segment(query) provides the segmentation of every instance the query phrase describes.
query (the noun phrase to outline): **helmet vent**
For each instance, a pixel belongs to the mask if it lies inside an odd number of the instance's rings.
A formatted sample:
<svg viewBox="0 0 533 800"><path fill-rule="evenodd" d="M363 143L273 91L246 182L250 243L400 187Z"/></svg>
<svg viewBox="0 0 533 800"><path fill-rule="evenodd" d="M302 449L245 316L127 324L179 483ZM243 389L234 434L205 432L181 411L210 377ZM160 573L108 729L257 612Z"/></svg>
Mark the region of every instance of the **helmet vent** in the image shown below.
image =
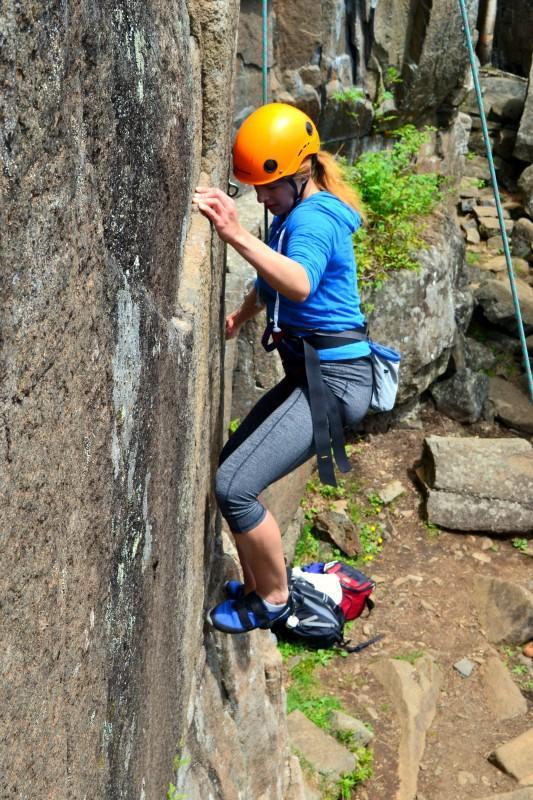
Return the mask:
<svg viewBox="0 0 533 800"><path fill-rule="evenodd" d="M266 173L271 173L275 172L278 166L277 161L273 159L267 159L264 163L263 167Z"/></svg>
<svg viewBox="0 0 533 800"><path fill-rule="evenodd" d="M313 133L313 127L311 123L310 122L306 122L306 130L309 136L310 134L310 137Z"/></svg>

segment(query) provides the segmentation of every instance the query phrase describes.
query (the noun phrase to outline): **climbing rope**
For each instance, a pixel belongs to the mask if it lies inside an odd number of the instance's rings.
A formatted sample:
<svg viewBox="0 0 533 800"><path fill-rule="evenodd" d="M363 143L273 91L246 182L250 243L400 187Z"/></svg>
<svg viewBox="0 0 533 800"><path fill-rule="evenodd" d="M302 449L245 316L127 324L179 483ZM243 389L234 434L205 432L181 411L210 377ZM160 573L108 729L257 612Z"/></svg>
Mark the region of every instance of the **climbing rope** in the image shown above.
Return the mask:
<svg viewBox="0 0 533 800"><path fill-rule="evenodd" d="M495 200L507 268L523 357L527 376L530 399L533 403L533 379L524 330L523 322L507 235L492 153L482 95L480 85L476 59L473 46L466 7L465 0L459 0L459 3L463 21L463 25L470 62L479 112L481 120L483 136L490 173L493 192Z"/></svg>
<svg viewBox="0 0 533 800"><path fill-rule="evenodd" d="M262 99L263 105L268 104L268 0L262 0ZM264 241L268 244L268 211L265 205L264 210Z"/></svg>

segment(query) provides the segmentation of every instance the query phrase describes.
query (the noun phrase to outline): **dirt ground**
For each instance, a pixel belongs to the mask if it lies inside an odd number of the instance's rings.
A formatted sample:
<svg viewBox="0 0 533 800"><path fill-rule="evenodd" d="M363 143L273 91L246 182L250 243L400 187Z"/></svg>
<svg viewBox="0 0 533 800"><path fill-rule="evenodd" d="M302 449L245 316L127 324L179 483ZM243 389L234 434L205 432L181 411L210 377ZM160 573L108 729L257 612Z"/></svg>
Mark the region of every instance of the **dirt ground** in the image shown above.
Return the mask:
<svg viewBox="0 0 533 800"><path fill-rule="evenodd" d="M470 800L517 789L516 781L488 762L488 755L499 745L533 726L533 692L525 692L529 707L527 715L499 723L487 711L477 668L469 678L462 678L452 665L465 656L479 665L494 650L485 637L477 617L472 578L479 573L516 582L533 589L533 560L512 546L511 536L491 536L493 547L486 541L486 535L440 531L428 527L425 521L423 496L413 469L421 456L423 440L427 434L490 437L518 435L495 424L464 426L437 413L429 402L421 411L422 429L393 429L384 434L374 434L358 439L352 459L355 479L362 484L362 493L378 490L394 479L399 479L407 491L380 514L389 532L382 551L365 571L378 581L374 596L377 605L369 620L358 620L351 637L357 642L379 632L385 635L383 641L345 659L337 658L319 673L325 694L329 693L340 699L345 710L374 727L374 777L352 794L358 800L393 800L397 787L397 762L399 731L391 700L369 669L373 662L384 657L403 657L422 652L431 654L442 668L443 680L436 716L430 728L419 774L417 800ZM483 552L490 557L490 564L477 561L473 554ZM505 658L502 646L496 650ZM397 579L413 576L403 583Z"/></svg>

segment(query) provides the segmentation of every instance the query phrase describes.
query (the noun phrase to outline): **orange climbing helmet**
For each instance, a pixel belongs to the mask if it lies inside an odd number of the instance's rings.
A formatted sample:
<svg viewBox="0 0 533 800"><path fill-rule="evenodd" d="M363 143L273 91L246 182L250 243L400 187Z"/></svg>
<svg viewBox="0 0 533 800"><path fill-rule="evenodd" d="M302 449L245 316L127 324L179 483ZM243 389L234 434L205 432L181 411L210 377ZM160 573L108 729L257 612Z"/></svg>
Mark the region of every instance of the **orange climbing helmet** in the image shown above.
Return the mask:
<svg viewBox="0 0 533 800"><path fill-rule="evenodd" d="M320 139L314 123L304 112L292 106L282 103L269 103L259 108L244 120L236 136L233 148L233 169L235 177L241 182L257 186L267 184L296 173L307 156L318 153L320 146Z"/></svg>

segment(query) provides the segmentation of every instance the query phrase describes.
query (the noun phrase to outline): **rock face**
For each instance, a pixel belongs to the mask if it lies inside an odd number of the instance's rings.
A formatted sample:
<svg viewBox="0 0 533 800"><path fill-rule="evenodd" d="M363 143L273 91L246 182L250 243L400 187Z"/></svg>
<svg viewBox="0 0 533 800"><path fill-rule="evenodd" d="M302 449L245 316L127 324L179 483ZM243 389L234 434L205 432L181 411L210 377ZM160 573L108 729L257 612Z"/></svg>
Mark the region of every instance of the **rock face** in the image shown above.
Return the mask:
<svg viewBox="0 0 533 800"><path fill-rule="evenodd" d="M524 110L521 119L515 146L514 151L514 156L529 163L533 162L533 71L533 64L532 62L529 77L529 87Z"/></svg>
<svg viewBox="0 0 533 800"><path fill-rule="evenodd" d="M481 439L431 436L426 438L422 466L423 478L428 488L427 511L429 521L446 528L465 531L472 530L499 532L528 532L533 526L533 449L526 439Z"/></svg>
<svg viewBox="0 0 533 800"><path fill-rule="evenodd" d="M464 92L467 57L463 42L461 18L454 0L448 0L413 11L410 4L402 0L383 0L373 9L370 3L326 0L319 4L304 0L287 3L282 0L273 0L268 19L268 51L270 98L295 104L316 120L329 147L337 151L340 142L352 153L359 147L353 141L369 134L374 114L372 103L379 114L400 112L405 118L429 119L441 104L457 105L456 101ZM262 58L262 31L258 4L249 0L242 0L237 59L236 124L262 102L261 68ZM334 95L353 86L361 87L361 98L350 107L339 101ZM475 23L478 1L467 3L471 24ZM383 88L392 91L394 98L383 103ZM388 72L391 68L399 81L390 79ZM442 48L444 38L447 46Z"/></svg>
<svg viewBox="0 0 533 800"><path fill-rule="evenodd" d="M533 22L529 0L499 0L498 5L495 31L494 52L494 62L501 68L526 77L529 73L532 58L531 45L533 38Z"/></svg>
<svg viewBox="0 0 533 800"><path fill-rule="evenodd" d="M66 6L24 2L3 6L1 63L3 135L1 142L2 237L1 458L2 680L5 695L0 711L1 797L161 798L184 770L183 747L209 765L214 740L232 766L231 781L251 797L282 798L283 755L273 746L269 788L252 755L254 734L270 746L279 708L262 694L239 686L240 709L226 698L224 669L236 666L208 638L205 654L202 637L205 587L221 570L215 558L215 514L210 478L221 436L220 402L222 249L204 219L190 212L190 195L199 179L226 186L233 54L238 5L234 0L96 4L83 1ZM206 798L218 791L215 772L192 772L186 795ZM276 671L262 668L257 684L274 695ZM226 642L232 658L257 662L235 642ZM194 702L200 674L210 707ZM261 718L253 734L242 721ZM233 734L247 731L248 741Z"/></svg>
<svg viewBox="0 0 533 800"><path fill-rule="evenodd" d="M398 761L398 770L400 785L395 800L415 800L419 767L425 748L426 732L431 724L436 712L436 705L442 679L440 668L430 656L423 656L413 666L404 661L384 659L376 663L373 668L375 675L389 693L399 720L401 731Z"/></svg>

